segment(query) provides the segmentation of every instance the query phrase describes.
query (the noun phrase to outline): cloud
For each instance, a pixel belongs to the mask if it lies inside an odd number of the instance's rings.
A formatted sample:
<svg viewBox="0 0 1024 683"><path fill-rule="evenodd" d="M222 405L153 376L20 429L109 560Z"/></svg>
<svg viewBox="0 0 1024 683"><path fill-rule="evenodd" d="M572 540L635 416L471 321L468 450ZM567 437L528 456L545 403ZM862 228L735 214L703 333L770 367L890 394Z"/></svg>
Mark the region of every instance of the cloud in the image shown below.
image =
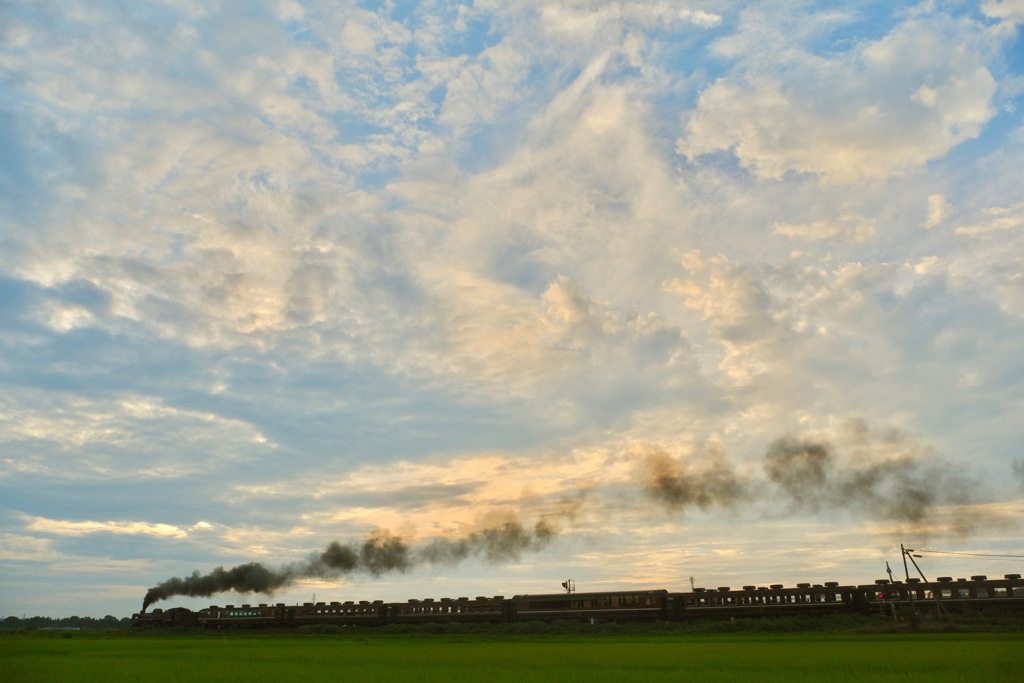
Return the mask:
<svg viewBox="0 0 1024 683"><path fill-rule="evenodd" d="M9 562L34 562L47 561L53 558L54 552L52 539L42 538L20 534L4 533L0 535L0 557Z"/></svg>
<svg viewBox="0 0 1024 683"><path fill-rule="evenodd" d="M507 40L495 46L488 48L470 63L466 64L444 82L447 90L439 122L459 128L479 122L492 122L500 114L520 100L531 65L531 57L511 41Z"/></svg>
<svg viewBox="0 0 1024 683"><path fill-rule="evenodd" d="M759 426L773 424L781 431L795 413L813 421L840 405L873 421L887 414L916 414L929 423L934 419L911 408L952 381L989 408L969 411L974 419L982 419L987 409L1003 415L1011 382L1005 371L975 355L974 349L989 348L998 356L1018 323L1012 302L1017 301L1012 260L989 264L977 259L954 262L925 260L914 263L829 263L794 255L792 262L775 266L737 262L723 256L689 252L682 257L680 274L664 282L664 288L702 321L701 334L690 337L695 353L714 385L730 400L739 400L746 415L756 415ZM951 368L963 373L951 377Z"/></svg>
<svg viewBox="0 0 1024 683"><path fill-rule="evenodd" d="M986 0L982 5L981 9L987 16L1004 20L1008 22L1015 23L1024 22L1024 1L1020 0Z"/></svg>
<svg viewBox="0 0 1024 683"><path fill-rule="evenodd" d="M979 134L984 124L996 114L992 102L997 83L985 65L985 36L974 24L936 16L911 17L882 38L834 55L820 56L792 47L779 54L757 52L732 73L719 79L701 92L696 110L683 115L684 134L677 141L677 151L695 164L704 156L719 150L733 153L740 165L763 179L781 179L788 172L815 174L827 182L844 183L882 179L916 169Z"/></svg>
<svg viewBox="0 0 1024 683"><path fill-rule="evenodd" d="M24 516L25 528L31 531L58 536L82 536L100 533L106 533L120 535L139 535L182 540L187 538L190 530L172 525L159 523L106 521L107 522L59 520L36 517ZM198 523L195 528L205 528L202 523Z"/></svg>
<svg viewBox="0 0 1024 683"><path fill-rule="evenodd" d="M118 399L107 399L22 389L0 402L0 437L9 444L8 455L2 459L8 474L58 476L81 480L137 478L175 479L219 467L239 458L250 448L264 449L271 447L266 438L250 424L213 413L177 408L148 397L127 395ZM136 456L142 450L150 456L141 460ZM163 431L170 426L174 429L172 437Z"/></svg>
<svg viewBox="0 0 1024 683"><path fill-rule="evenodd" d="M951 208L945 195L941 194L932 194L928 196L927 217L925 224L926 228L932 228L942 223L950 212Z"/></svg>
<svg viewBox="0 0 1024 683"><path fill-rule="evenodd" d="M683 256L683 264L690 277L673 279L665 284L667 290L683 297L686 306L700 313L703 319L711 325L714 339L725 352L718 366L731 381L743 383L772 370L770 366L774 347L795 335L785 324L776 308L781 302L774 298L766 284L756 272L732 263L720 255L707 260L700 252L693 251Z"/></svg>
<svg viewBox="0 0 1024 683"><path fill-rule="evenodd" d="M615 2L556 2L543 4L540 10L541 24L552 32L582 38L592 39L612 28L622 31L624 27L637 26L648 28L683 23L689 23L704 29L718 26L722 21L722 15L700 9L678 8L669 3Z"/></svg>
<svg viewBox="0 0 1024 683"><path fill-rule="evenodd" d="M792 239L817 240L827 240L833 242L837 240L847 240L855 242L872 242L876 237L875 221L867 219L861 216L847 214L832 220L821 220L810 223L795 224L789 223L776 223L772 225L772 232Z"/></svg>
<svg viewBox="0 0 1024 683"><path fill-rule="evenodd" d="M985 217L983 222L957 227L955 233L971 237L977 237L1011 231L1017 231L1024 227L1024 204L1016 204L1018 205L985 208L982 212Z"/></svg>

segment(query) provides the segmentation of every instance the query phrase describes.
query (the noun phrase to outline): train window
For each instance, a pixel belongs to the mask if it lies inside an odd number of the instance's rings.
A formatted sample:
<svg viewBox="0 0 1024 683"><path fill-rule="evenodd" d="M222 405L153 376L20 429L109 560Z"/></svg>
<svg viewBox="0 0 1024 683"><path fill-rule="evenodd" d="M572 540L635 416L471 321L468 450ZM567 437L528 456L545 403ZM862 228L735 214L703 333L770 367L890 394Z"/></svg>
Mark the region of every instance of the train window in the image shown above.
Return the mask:
<svg viewBox="0 0 1024 683"><path fill-rule="evenodd" d="M968 598L970 597L970 593L969 589L966 589L962 588L957 590L959 599L960 598Z"/></svg>
<svg viewBox="0 0 1024 683"><path fill-rule="evenodd" d="M1013 597L1024 597L1024 586L1014 586L1011 590Z"/></svg>
<svg viewBox="0 0 1024 683"><path fill-rule="evenodd" d="M989 597L989 592L987 588L978 588L974 591L977 598L985 598Z"/></svg>
<svg viewBox="0 0 1024 683"><path fill-rule="evenodd" d="M1007 589L1004 587L993 587L993 597L1000 598L1007 596Z"/></svg>

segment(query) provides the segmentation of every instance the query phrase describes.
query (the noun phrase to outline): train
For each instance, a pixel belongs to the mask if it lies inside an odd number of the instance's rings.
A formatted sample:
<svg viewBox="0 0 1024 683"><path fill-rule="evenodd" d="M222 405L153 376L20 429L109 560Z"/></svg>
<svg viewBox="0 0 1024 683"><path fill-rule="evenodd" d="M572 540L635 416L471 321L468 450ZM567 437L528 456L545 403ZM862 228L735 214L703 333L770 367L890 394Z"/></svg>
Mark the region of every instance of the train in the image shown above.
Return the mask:
<svg viewBox="0 0 1024 683"><path fill-rule="evenodd" d="M270 604L215 605L194 611L184 607L159 608L134 614L130 623L137 628L252 629L331 625L347 627L376 627L394 624L445 624L547 622L569 621L594 623L663 622L683 622L687 620L857 613L895 616L898 610L910 607L940 611L995 606L1024 609L1024 582L1019 574L1007 574L1000 580L981 575L964 578L941 577L932 582L909 578L906 582L881 579L867 585L841 585L837 583L756 586L705 588L693 587L689 592L672 592L666 589L520 595L467 598L413 599L405 602L365 601L306 602L300 605Z"/></svg>

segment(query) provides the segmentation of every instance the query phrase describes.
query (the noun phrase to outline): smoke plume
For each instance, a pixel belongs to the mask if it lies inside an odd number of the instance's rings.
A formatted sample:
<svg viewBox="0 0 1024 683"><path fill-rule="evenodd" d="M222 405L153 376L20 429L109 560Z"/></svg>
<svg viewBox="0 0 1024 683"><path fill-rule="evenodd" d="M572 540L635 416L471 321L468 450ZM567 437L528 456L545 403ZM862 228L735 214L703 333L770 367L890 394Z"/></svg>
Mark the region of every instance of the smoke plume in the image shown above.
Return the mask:
<svg viewBox="0 0 1024 683"><path fill-rule="evenodd" d="M204 576L197 571L190 576L171 578L150 589L144 597L143 611L155 602L175 596L208 597L221 592L233 591L241 593L271 593L306 578L331 579L353 574L366 574L372 576L405 572L424 565L439 564L453 565L474 557L493 563L517 560L523 552L537 551L545 547L558 532L550 523L542 519L530 528L517 521L509 521L494 527L486 528L459 539L434 539L412 547L400 537L383 533L374 535L360 543L344 544L334 541L305 561L273 569L260 563L245 563L229 569L218 567Z"/></svg>
<svg viewBox="0 0 1024 683"><path fill-rule="evenodd" d="M1019 460L1015 460L1012 464L1012 470L1022 490L1024 490L1024 458Z"/></svg>
<svg viewBox="0 0 1024 683"><path fill-rule="evenodd" d="M704 509L716 506L731 507L747 494L747 486L736 474L726 460L723 452L717 448L712 448L710 455L696 462L680 458L674 458L666 453L659 452L648 455L641 461L640 474L641 484L650 496L670 509L679 510L692 506Z"/></svg>
<svg viewBox="0 0 1024 683"><path fill-rule="evenodd" d="M978 487L953 468L936 460L930 448L893 429L873 433L862 420L852 420L833 434L837 443L815 436L783 436L769 444L760 463L765 478L744 470L739 474L720 447L711 443L702 451L678 457L663 451L641 453L636 459L635 481L645 495L676 513L688 509L737 508L740 504L773 512L846 512L891 523L894 531L912 530L918 537L947 534L964 535L981 519L966 513ZM411 545L400 537L384 533L375 534L358 544L333 542L304 561L272 569L260 563L245 563L229 569L218 567L209 573L169 579L147 591L143 606L174 596L209 596L226 591L271 593L304 578L330 579L356 574L374 576L411 571L425 565L455 565L473 557L491 563L512 562L524 553L542 550L559 531L549 520L573 520L585 504L583 494L553 503L533 516L541 520L529 527L516 519L488 526L460 538L433 538ZM1013 464L1016 475L1024 477L1024 460Z"/></svg>
<svg viewBox="0 0 1024 683"><path fill-rule="evenodd" d="M940 520L940 508L952 508L971 503L975 485L935 459L930 449L894 430L873 434L862 421L852 421L845 437L844 458L837 457L837 448L824 439L784 437L776 440L768 448L762 464L769 481L778 487L794 509L808 511L852 511L874 519L913 524L923 530L929 525L962 534L971 528L972 520L964 517Z"/></svg>
<svg viewBox="0 0 1024 683"><path fill-rule="evenodd" d="M929 447L897 430L872 431L863 420L851 420L833 432L835 442L816 436L782 436L769 444L760 463L763 476L735 469L719 446L709 445L704 453L676 456L660 451L639 457L636 479L645 495L675 513L691 508L735 508L742 505L774 514L847 512L863 518L892 522L902 531L913 530L917 535L966 535L980 520L979 513L966 514L967 507L977 496L978 486L949 465L937 460ZM1024 463L1018 463L1017 472L1024 472Z"/></svg>
<svg viewBox="0 0 1024 683"><path fill-rule="evenodd" d="M770 445L764 458L763 465L769 480L780 486L797 505L817 509L820 505L819 496L828 479L828 472L833 457L831 445L824 443L816 443L808 440L800 441L791 437L784 437L777 440Z"/></svg>

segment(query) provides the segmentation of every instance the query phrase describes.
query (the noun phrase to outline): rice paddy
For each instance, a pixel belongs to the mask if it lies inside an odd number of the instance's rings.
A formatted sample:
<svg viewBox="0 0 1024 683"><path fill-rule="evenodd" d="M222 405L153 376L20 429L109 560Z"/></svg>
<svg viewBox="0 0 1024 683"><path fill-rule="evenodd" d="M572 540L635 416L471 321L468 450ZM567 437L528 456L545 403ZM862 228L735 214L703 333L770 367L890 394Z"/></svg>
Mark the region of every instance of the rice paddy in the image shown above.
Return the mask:
<svg viewBox="0 0 1024 683"><path fill-rule="evenodd" d="M803 681L988 681L1020 681L1024 634L905 634L883 635L783 634L702 636L490 637L470 636L298 636L292 635L190 636L148 634L143 636L75 634L15 635L0 637L0 652L6 680L30 682L189 681L400 681L488 682L601 681L753 681L796 683Z"/></svg>

